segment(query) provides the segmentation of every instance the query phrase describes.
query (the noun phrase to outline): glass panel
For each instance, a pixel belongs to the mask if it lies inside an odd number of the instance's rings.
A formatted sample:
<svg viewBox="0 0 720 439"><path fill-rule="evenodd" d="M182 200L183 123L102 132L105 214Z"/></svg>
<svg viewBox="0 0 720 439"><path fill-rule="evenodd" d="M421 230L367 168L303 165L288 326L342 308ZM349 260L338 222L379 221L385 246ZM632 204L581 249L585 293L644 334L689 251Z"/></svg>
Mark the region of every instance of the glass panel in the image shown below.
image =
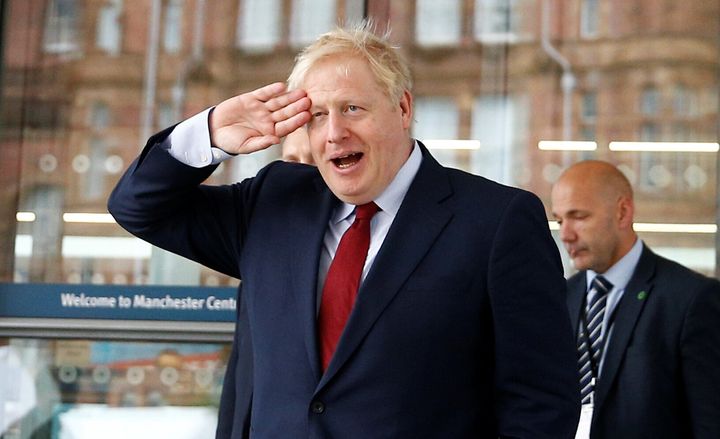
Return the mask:
<svg viewBox="0 0 720 439"><path fill-rule="evenodd" d="M78 439L117 438L154 439L164 437L202 439L215 437L216 413L229 350L225 344L155 343L55 339L0 338L0 438L53 438Z"/></svg>
<svg viewBox="0 0 720 439"><path fill-rule="evenodd" d="M562 170L578 160L597 158L613 162L628 176L635 190L636 222L647 225L668 224L678 227L674 231L642 230L638 233L655 251L704 273L717 276L718 152L616 150L610 142L717 142L720 65L720 29L716 2L695 2L691 8L679 0L630 2L497 0L453 1L321 0L153 0L138 2L69 0L4 0L0 92L0 275L1 282L85 285L194 285L236 287L240 281L159 250L127 234L108 217L105 205L108 193L151 134L237 94L274 81L285 81L300 46L340 21L368 13L382 31L388 26L414 72L415 118L412 134L422 140L471 140L453 149L432 149L432 154L446 164L536 192L548 207L550 187ZM49 438L65 426L75 432L75 421L99 402L105 409L162 406L196 409L174 419L193 419L211 433L204 410L215 405L223 360L214 363L210 388L180 395L161 382L160 351L172 349L178 384L194 376L190 358L198 345L56 340L27 337L7 340L0 380L26 386L26 367L39 394L33 408L20 416L3 411L7 437ZM251 176L281 153L276 146L250 156L224 162L208 180L208 184L229 184ZM592 145L589 149L539 149L539 141L579 141ZM128 383L128 369L139 365L148 384L147 388ZM227 346L213 345L195 354L225 356ZM21 399L29 394L16 388L0 392L0 397ZM104 363L86 353L112 351ZM192 53L182 50L182 41L193 41ZM95 382L98 378L118 385L111 389ZM107 416L136 416L118 409ZM586 37L602 36L602 44ZM683 226L707 226L698 231ZM141 373L129 374L134 383ZM133 354L116 354L124 348Z"/></svg>

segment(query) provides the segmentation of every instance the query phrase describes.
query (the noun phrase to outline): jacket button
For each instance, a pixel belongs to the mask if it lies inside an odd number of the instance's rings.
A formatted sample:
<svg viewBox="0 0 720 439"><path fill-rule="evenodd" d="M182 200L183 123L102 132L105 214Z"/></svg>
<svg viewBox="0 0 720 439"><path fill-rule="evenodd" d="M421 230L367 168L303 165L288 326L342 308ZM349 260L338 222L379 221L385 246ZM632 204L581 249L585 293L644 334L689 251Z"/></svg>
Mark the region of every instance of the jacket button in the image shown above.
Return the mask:
<svg viewBox="0 0 720 439"><path fill-rule="evenodd" d="M318 414L322 414L325 410L325 406L322 402L318 401L313 401L311 405L311 409L313 413Z"/></svg>

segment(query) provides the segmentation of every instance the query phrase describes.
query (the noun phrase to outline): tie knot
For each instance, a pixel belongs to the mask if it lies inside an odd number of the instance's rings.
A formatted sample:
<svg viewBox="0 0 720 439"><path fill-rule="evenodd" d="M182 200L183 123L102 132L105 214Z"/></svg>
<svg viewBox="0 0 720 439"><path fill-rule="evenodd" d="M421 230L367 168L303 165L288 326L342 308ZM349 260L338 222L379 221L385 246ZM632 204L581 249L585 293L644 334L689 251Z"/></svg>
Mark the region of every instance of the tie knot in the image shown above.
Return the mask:
<svg viewBox="0 0 720 439"><path fill-rule="evenodd" d="M591 283L591 289L596 289L599 295L603 295L608 294L611 289L613 288L613 284L608 281L607 279L600 275L597 275Z"/></svg>
<svg viewBox="0 0 720 439"><path fill-rule="evenodd" d="M356 206L356 220L371 219L380 208L373 202L368 203Z"/></svg>

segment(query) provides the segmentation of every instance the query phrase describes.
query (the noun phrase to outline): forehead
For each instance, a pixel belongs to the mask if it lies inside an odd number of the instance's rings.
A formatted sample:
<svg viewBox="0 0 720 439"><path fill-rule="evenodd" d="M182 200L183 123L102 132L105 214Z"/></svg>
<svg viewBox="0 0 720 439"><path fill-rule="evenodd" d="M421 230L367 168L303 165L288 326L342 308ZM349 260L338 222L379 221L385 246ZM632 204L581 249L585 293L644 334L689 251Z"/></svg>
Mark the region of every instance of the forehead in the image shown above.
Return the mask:
<svg viewBox="0 0 720 439"><path fill-rule="evenodd" d="M571 181L560 181L552 189L551 196L552 210L554 214L561 215L573 211L581 211L592 212L603 207L601 202L601 198L598 194L597 188L595 188L585 182Z"/></svg>
<svg viewBox="0 0 720 439"><path fill-rule="evenodd" d="M367 62L363 59L356 57L339 55L326 58L315 63L307 72L303 86L311 99L324 94L331 93L359 94L366 95L382 91Z"/></svg>

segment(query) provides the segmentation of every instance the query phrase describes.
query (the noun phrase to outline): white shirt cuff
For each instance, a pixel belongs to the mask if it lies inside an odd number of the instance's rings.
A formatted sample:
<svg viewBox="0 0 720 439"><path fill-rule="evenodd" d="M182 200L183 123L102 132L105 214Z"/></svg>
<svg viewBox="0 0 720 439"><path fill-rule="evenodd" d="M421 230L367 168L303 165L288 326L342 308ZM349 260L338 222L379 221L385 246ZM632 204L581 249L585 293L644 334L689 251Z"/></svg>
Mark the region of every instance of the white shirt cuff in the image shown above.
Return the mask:
<svg viewBox="0 0 720 439"><path fill-rule="evenodd" d="M169 136L170 146L169 153L177 160L191 167L199 168L217 164L233 156L219 148L211 146L210 142L209 121L209 114L212 108L208 108L178 124Z"/></svg>

